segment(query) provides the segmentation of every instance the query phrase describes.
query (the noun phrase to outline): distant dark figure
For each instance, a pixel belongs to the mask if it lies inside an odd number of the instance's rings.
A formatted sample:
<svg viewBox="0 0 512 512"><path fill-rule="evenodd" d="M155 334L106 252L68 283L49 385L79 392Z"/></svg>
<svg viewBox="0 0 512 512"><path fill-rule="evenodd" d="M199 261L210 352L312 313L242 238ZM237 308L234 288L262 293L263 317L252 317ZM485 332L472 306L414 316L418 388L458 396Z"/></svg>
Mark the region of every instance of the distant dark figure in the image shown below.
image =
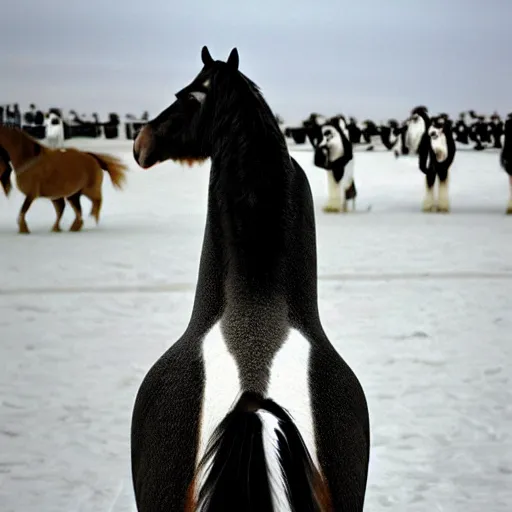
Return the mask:
<svg viewBox="0 0 512 512"><path fill-rule="evenodd" d="M502 167L508 175L509 179L510 192L510 196L506 211L508 215L512 215L512 114L509 114L508 118L505 124L504 133L504 142L502 151L500 157L500 162Z"/></svg>
<svg viewBox="0 0 512 512"><path fill-rule="evenodd" d="M423 211L428 212L436 211L446 213L450 210L448 190L448 185L449 171L454 159L456 150L451 121L443 116L438 116L431 119L429 124L421 139L419 150L419 169L425 174L426 184L426 193L423 205ZM434 186L438 179L438 199L436 203L434 195Z"/></svg>
<svg viewBox="0 0 512 512"><path fill-rule="evenodd" d="M504 124L499 115L495 111L490 119L491 121L489 125L492 139L493 139L493 147L497 149L502 149L502 138L504 134Z"/></svg>

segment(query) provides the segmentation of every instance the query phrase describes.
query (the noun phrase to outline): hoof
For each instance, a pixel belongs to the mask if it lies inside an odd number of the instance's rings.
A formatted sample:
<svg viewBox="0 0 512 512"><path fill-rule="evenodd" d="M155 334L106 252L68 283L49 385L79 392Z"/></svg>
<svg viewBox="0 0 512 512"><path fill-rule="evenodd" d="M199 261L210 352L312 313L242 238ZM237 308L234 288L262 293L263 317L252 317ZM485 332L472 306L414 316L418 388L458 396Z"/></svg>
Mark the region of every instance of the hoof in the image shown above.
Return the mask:
<svg viewBox="0 0 512 512"><path fill-rule="evenodd" d="M423 205L422 210L423 212L428 213L432 213L437 211L435 210L437 210L435 205Z"/></svg>
<svg viewBox="0 0 512 512"><path fill-rule="evenodd" d="M508 207L506 211L506 215L512 215L512 206Z"/></svg>
<svg viewBox="0 0 512 512"><path fill-rule="evenodd" d="M449 206L440 206L437 208L437 212L442 213L449 213L450 211L450 210Z"/></svg>
<svg viewBox="0 0 512 512"><path fill-rule="evenodd" d="M79 221L75 221L70 228L70 232L77 232L81 230L83 225L83 221L81 220Z"/></svg>
<svg viewBox="0 0 512 512"><path fill-rule="evenodd" d="M25 226L26 227L20 227L18 232L20 233L18 234L30 234L30 233L29 229Z"/></svg>
<svg viewBox="0 0 512 512"><path fill-rule="evenodd" d="M329 206L324 206L323 208L323 212L328 213L339 213L343 210L339 207Z"/></svg>
<svg viewBox="0 0 512 512"><path fill-rule="evenodd" d="M60 227L61 226L53 226L51 231L54 232L60 232L62 231Z"/></svg>

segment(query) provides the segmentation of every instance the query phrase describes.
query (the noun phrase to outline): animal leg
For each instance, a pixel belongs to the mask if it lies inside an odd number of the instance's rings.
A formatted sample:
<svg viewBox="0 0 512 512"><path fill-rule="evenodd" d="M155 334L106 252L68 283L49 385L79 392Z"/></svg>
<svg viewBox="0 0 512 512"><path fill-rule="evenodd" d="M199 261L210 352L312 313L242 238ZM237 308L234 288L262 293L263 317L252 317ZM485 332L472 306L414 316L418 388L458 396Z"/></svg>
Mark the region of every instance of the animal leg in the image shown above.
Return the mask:
<svg viewBox="0 0 512 512"><path fill-rule="evenodd" d="M336 181L331 170L327 170L328 180L328 200L324 207L323 206L323 211L327 213L337 213L341 212L344 207L346 208L346 201L342 200L342 192L340 184Z"/></svg>
<svg viewBox="0 0 512 512"><path fill-rule="evenodd" d="M102 199L101 197L99 198L91 199L92 203L92 206L90 214L95 220L96 224L100 223L99 222L100 212L102 203Z"/></svg>
<svg viewBox="0 0 512 512"><path fill-rule="evenodd" d="M512 175L509 175L510 191L510 197L506 212L508 215L512 215Z"/></svg>
<svg viewBox="0 0 512 512"><path fill-rule="evenodd" d="M450 211L449 197L448 186L448 177L444 180L439 180L438 203L438 212L447 213Z"/></svg>
<svg viewBox="0 0 512 512"><path fill-rule="evenodd" d="M102 204L102 200L101 183L91 188L85 189L81 192L92 202L92 207L90 212L90 216L94 218L97 224L99 223L100 213Z"/></svg>
<svg viewBox="0 0 512 512"><path fill-rule="evenodd" d="M19 233L25 234L29 234L30 232L26 223L25 217L31 205L34 200L34 198L30 196L26 196L21 208L18 218Z"/></svg>
<svg viewBox="0 0 512 512"><path fill-rule="evenodd" d="M430 212L435 211L435 207L434 186L436 177L435 174L427 174L426 179L426 188L424 200L422 210L425 212Z"/></svg>
<svg viewBox="0 0 512 512"><path fill-rule="evenodd" d="M75 213L76 217L73 223L70 228L70 231L77 232L75 231L80 231L83 225L82 213L81 206L80 202L81 192L77 192L77 193L67 198L68 201L72 207Z"/></svg>
<svg viewBox="0 0 512 512"><path fill-rule="evenodd" d="M60 198L58 199L52 200L52 202L56 212L56 220L52 228L52 232L60 232L61 230L60 225L60 221L62 217L65 207L65 202L64 198Z"/></svg>

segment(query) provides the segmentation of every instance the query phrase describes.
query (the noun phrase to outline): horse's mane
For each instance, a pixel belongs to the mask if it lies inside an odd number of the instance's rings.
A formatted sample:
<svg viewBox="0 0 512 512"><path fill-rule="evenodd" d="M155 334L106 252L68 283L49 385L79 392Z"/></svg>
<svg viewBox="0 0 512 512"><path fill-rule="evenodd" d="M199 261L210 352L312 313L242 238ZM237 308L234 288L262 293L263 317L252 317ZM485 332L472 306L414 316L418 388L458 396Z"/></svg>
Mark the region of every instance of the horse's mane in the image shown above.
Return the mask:
<svg viewBox="0 0 512 512"><path fill-rule="evenodd" d="M232 73L223 69L216 80L212 82L223 91L215 94L214 121L215 129L223 131L227 127L232 133L242 122L257 131L262 130L267 141L271 136L282 142L285 148L285 141L276 119L271 109L265 100L258 86L251 80L239 71ZM230 115L226 116L227 111Z"/></svg>
<svg viewBox="0 0 512 512"><path fill-rule="evenodd" d="M18 127L14 126L2 125L0 123L0 135L2 131L10 132L17 135L21 138L23 142L32 144L32 149L34 149L34 155L40 154L46 147L22 129ZM26 144L22 144L23 151L26 149Z"/></svg>

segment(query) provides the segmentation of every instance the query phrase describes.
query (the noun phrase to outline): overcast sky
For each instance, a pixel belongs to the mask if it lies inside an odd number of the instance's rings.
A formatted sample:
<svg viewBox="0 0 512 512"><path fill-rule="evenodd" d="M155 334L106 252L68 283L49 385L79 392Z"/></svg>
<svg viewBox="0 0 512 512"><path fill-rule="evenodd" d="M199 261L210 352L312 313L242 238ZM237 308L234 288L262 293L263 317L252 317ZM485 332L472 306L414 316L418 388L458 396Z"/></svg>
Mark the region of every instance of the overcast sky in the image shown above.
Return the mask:
<svg viewBox="0 0 512 512"><path fill-rule="evenodd" d="M512 112L512 32L510 28L512 0L317 0L313 1L293 0L0 0L0 103L18 102L25 108L32 100L40 107L60 106L66 109L74 107L81 113L114 111L139 113L146 108L152 117L173 101L173 94L191 80L201 67L200 48L206 43L214 58L225 60L234 45L239 49L241 70L258 84L274 111L281 113L288 122L298 121L313 111L328 114L342 113L379 120L391 117L403 118L414 105L425 104L433 111L446 111L453 114L472 108L489 113L496 109L502 113Z"/></svg>

